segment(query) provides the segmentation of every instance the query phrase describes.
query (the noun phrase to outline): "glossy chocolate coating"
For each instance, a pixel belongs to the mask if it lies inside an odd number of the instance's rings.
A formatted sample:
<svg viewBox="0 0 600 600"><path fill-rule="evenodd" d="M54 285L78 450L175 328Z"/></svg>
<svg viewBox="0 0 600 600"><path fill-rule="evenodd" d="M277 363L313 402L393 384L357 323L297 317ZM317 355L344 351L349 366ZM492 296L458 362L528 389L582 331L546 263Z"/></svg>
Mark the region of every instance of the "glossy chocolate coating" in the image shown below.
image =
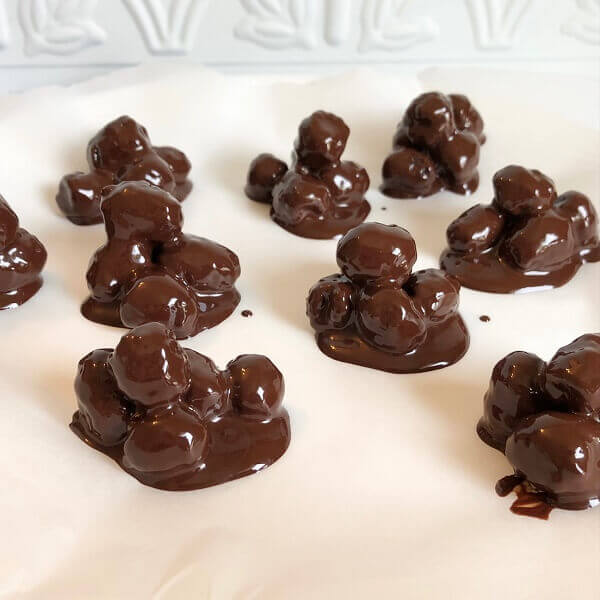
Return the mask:
<svg viewBox="0 0 600 600"><path fill-rule="evenodd" d="M493 371L489 388L484 400L484 413L476 430L483 441L505 453L515 471L515 477L502 479L497 486L498 493L505 496L513 486L520 497L511 509L519 514L547 517L550 506L571 509L583 509L600 504L600 334L585 334L559 350L547 364L537 356L524 352L513 352L498 362Z"/></svg>
<svg viewBox="0 0 600 600"><path fill-rule="evenodd" d="M177 149L169 146L161 147L152 146L147 130L129 116L122 116L109 123L90 140L87 150L87 159L90 171L86 173L78 172L64 176L60 182L56 200L59 207L69 220L78 225L89 225L103 222L100 205L103 187L127 181L145 181L163 189L182 202L193 187L188 178L191 165L184 153Z"/></svg>
<svg viewBox="0 0 600 600"><path fill-rule="evenodd" d="M409 106L394 136L392 152L383 163L381 191L386 195L398 198L411 198L429 196L444 188L463 195L477 190L479 180L477 169L481 145L485 140L481 116L464 95L445 95L438 92L429 92L416 97Z"/></svg>
<svg viewBox="0 0 600 600"><path fill-rule="evenodd" d="M450 224L447 230L448 247L441 256L441 267L454 276L466 287L490 292L507 293L523 290L550 288L562 286L570 280L584 262L600 261L600 248L596 212L589 199L581 193L570 191L557 197L553 182L541 172L511 165L494 174L495 197L491 205L476 205L462 214Z"/></svg>
<svg viewBox="0 0 600 600"><path fill-rule="evenodd" d="M172 491L192 490L218 484L256 472L276 461L287 449L290 439L289 417L282 405L284 390L283 376L267 357L259 355L243 355L230 362L224 371L220 371L208 357L180 346L171 332L159 323L146 323L125 334L115 349L94 350L80 360L75 385L78 403L70 428L86 443L111 457L126 471L146 485Z"/></svg>
<svg viewBox="0 0 600 600"><path fill-rule="evenodd" d="M364 197L370 182L366 170L354 162L340 160L349 135L349 129L342 119L330 113L318 111L302 121L294 148L294 161L291 169L282 161L270 154L262 154L255 158L250 165L245 188L246 195L253 200L271 204L271 218L286 230L303 237L327 239L344 233L364 220L370 211L370 206Z"/></svg>
<svg viewBox="0 0 600 600"><path fill-rule="evenodd" d="M41 272L45 264L47 256L46 250L40 241L26 230L20 227L18 217L1 195L0 198L0 310L14 308L24 303L39 290L43 282Z"/></svg>
<svg viewBox="0 0 600 600"><path fill-rule="evenodd" d="M136 327L148 322L160 322L174 331L178 339L184 339L216 325L231 314L239 302L240 296L234 285L240 274L239 260L231 250L210 240L182 233L183 218L180 204L167 192L146 182L126 182L106 189L101 206L108 240L92 257L86 274L90 296L82 306L82 313L88 319L109 325L125 327Z"/></svg>
<svg viewBox="0 0 600 600"><path fill-rule="evenodd" d="M459 360L468 348L470 338L458 310L460 284L455 279L438 269L429 269L410 273L417 257L415 242L407 231L397 226L374 223L364 223L351 230L338 241L337 262L343 272L323 278L312 287L307 298L307 314L316 333L317 343L322 352L334 359L396 373L420 372L445 367Z"/></svg>

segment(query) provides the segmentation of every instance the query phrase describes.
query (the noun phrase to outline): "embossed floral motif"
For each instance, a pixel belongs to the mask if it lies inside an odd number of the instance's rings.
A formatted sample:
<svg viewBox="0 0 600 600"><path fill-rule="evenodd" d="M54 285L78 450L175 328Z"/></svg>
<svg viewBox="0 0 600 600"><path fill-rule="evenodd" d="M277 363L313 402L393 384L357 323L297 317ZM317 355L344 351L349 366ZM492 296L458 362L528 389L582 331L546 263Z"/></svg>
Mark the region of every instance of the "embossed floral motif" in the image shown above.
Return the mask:
<svg viewBox="0 0 600 600"><path fill-rule="evenodd" d="M515 34L524 16L531 4L531 0L465 0L471 16L476 41L480 48L488 50L497 50L508 49L513 46Z"/></svg>
<svg viewBox="0 0 600 600"><path fill-rule="evenodd" d="M100 28L93 19L93 13L97 4L97 0L19 0L18 4L20 21L25 37L25 53L29 55L44 53L59 55L71 54L91 46L103 43L106 37L104 30Z"/></svg>
<svg viewBox="0 0 600 600"><path fill-rule="evenodd" d="M5 10L4 5L0 2L0 50L6 47L10 41L10 36L7 16Z"/></svg>
<svg viewBox="0 0 600 600"><path fill-rule="evenodd" d="M296 47L313 48L316 44L316 21L317 11L323 0L240 0L245 10L247 15L235 29L235 35L239 38L251 41L266 48L273 49Z"/></svg>
<svg viewBox="0 0 600 600"><path fill-rule="evenodd" d="M209 0L124 0L125 4L131 13L150 51L155 54L185 54L191 51L196 38L197 29Z"/></svg>
<svg viewBox="0 0 600 600"><path fill-rule="evenodd" d="M561 31L566 35L573 37L585 43L599 45L600 43L600 0L576 0L578 10L576 14L567 22L561 27Z"/></svg>
<svg viewBox="0 0 600 600"><path fill-rule="evenodd" d="M408 22L404 19L404 14L408 0L365 0L363 7L363 33L360 47L362 51L373 49L378 49L391 51L404 49L419 43L430 41L438 35L439 29L436 23L428 17L422 17Z"/></svg>

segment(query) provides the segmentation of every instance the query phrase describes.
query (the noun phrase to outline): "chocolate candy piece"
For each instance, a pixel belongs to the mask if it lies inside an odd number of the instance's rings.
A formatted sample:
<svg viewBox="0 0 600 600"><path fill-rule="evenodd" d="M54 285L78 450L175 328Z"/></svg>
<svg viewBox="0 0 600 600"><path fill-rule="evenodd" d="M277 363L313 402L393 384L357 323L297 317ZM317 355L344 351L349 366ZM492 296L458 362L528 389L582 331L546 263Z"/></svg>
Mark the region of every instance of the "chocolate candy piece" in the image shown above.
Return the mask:
<svg viewBox="0 0 600 600"><path fill-rule="evenodd" d="M246 195L251 199L263 203L272 203L273 189L275 186L283 177L288 170L287 164L273 155L268 153L262 153L255 158L251 163L249 168L245 190Z"/></svg>
<svg viewBox="0 0 600 600"><path fill-rule="evenodd" d="M335 329L343 329L350 321L354 306L355 289L351 281L341 274L334 274L321 279L310 289L307 304L307 314L311 322L311 326L316 330Z"/></svg>
<svg viewBox="0 0 600 600"><path fill-rule="evenodd" d="M461 252L481 252L493 246L501 234L504 224L504 215L491 206L479 204L467 210L451 223L447 230L446 234L449 247L453 250Z"/></svg>
<svg viewBox="0 0 600 600"><path fill-rule="evenodd" d="M380 288L371 293L365 290L360 294L357 305L357 328L364 339L377 348L392 353L403 354L411 351L424 341L427 333L426 322L415 307L411 299L405 291L401 289Z"/></svg>
<svg viewBox="0 0 600 600"><path fill-rule="evenodd" d="M570 220L573 226L573 233L577 244L581 246L587 246L598 245L598 220L596 212L588 197L581 193L574 191L569 191L560 195L554 203L554 209L556 213Z"/></svg>
<svg viewBox="0 0 600 600"><path fill-rule="evenodd" d="M494 367L488 389L484 399L484 413L478 425L478 433L482 440L503 452L507 440L522 419L544 409L549 406L543 397L544 377L546 365L544 361L537 356L528 352L518 351L509 354L499 361Z"/></svg>
<svg viewBox="0 0 600 600"><path fill-rule="evenodd" d="M439 322L456 313L458 309L460 285L455 279L443 271L436 269L425 269L413 273L404 285L404 289L409 295L415 307L424 317L433 322Z"/></svg>
<svg viewBox="0 0 600 600"><path fill-rule="evenodd" d="M600 350L600 333L583 335L559 350L547 365L537 356L524 352L513 352L498 362L493 371L489 389L484 400L484 414L478 425L478 434L484 442L504 452L515 471L515 475L502 478L497 485L498 494L505 495L514 487L518 498L510 509L518 514L547 517L551 508L582 509L600 504Z"/></svg>
<svg viewBox="0 0 600 600"><path fill-rule="evenodd" d="M322 111L317 111L302 121L295 144L292 168L288 170L287 164L270 154L262 154L255 158L250 165L245 188L246 195L253 200L271 204L271 218L282 227L299 236L320 239L328 239L347 232L351 228L363 221L371 209L364 196L369 186L369 178L365 169L350 161L340 161L350 130L338 116Z"/></svg>
<svg viewBox="0 0 600 600"><path fill-rule="evenodd" d="M17 216L1 195L0 198L0 310L13 308L22 304L34 295L40 288L43 281L40 274L45 264L47 256L46 250L39 240L24 229L19 227L19 221Z"/></svg>
<svg viewBox="0 0 600 600"><path fill-rule="evenodd" d="M122 337L108 361L112 373L121 392L130 399L149 408L163 404L170 404L185 394L191 385L190 367L186 356L172 332L159 323L147 323L136 328Z"/></svg>
<svg viewBox="0 0 600 600"><path fill-rule="evenodd" d="M509 256L519 268L525 271L534 270L540 271L552 269L566 262L574 255L576 246L570 221L557 215L554 211L548 211L534 218L527 220L524 225L503 241L502 251L505 256Z"/></svg>
<svg viewBox="0 0 600 600"><path fill-rule="evenodd" d="M219 323L232 313L241 298L234 285L241 272L237 256L228 249L207 239L185 235L181 230L183 219L180 204L167 192L146 182L132 182L106 188L102 208L108 240L93 256L87 274L90 297L82 306L83 315L94 321L117 326L133 327L156 320L173 329L178 339L186 338Z"/></svg>
<svg viewBox="0 0 600 600"><path fill-rule="evenodd" d="M437 172L435 163L427 153L408 147L402 147L388 156L385 161L382 170L383 181L382 192L387 195L400 198L424 197L432 194L439 190L442 185Z"/></svg>
<svg viewBox="0 0 600 600"><path fill-rule="evenodd" d="M78 172L62 177L56 199L59 207L69 220L78 225L88 225L102 222L100 207L103 187L127 181L146 181L172 194L177 200L182 201L191 191L192 185L188 178L191 165L185 154L173 147L152 147L146 128L127 116L122 116L105 126L88 144L87 156L90 172L86 173Z"/></svg>
<svg viewBox="0 0 600 600"><path fill-rule="evenodd" d="M454 278L437 269L427 269L410 274L417 257L415 242L407 231L397 226L374 223L364 223L350 231L338 242L337 261L342 273L331 275L320 280L311 288L307 300L307 315L315 332L319 348L327 355L335 359L396 373L418 372L441 368L459 360L467 350L469 340L465 325L458 313L458 306L460 285Z"/></svg>
<svg viewBox="0 0 600 600"><path fill-rule="evenodd" d="M370 280L381 278L392 279L396 281L401 285L406 281L416 260L416 246L414 240L408 231L395 225L385 225L378 223L365 223L355 228L349 232L339 241L337 249L337 261L340 268L345 275L355 283L364 283Z"/></svg>
<svg viewBox="0 0 600 600"><path fill-rule="evenodd" d="M107 446L112 446L123 442L127 434L127 422L132 412L132 406L128 405L118 388L108 367L107 363L112 351L108 349L99 349L91 352L80 360L75 385L75 391L78 398L78 406L79 418L84 425L86 433L93 442Z"/></svg>
<svg viewBox="0 0 600 600"><path fill-rule="evenodd" d="M477 205L462 214L450 224L447 230L448 248L442 255L440 261L442 268L457 278L463 286L490 292L502 293L562 286L571 279L583 263L600 260L600 242L598 238L596 213L588 198L577 192L567 192L558 198L551 179L538 171L512 165L497 172L494 176L495 197L491 205Z"/></svg>
<svg viewBox="0 0 600 600"><path fill-rule="evenodd" d="M299 161L311 171L318 171L329 164L338 162L345 148L350 130L341 118L331 113L323 111L316 111L301 122L294 147Z"/></svg>
<svg viewBox="0 0 600 600"><path fill-rule="evenodd" d="M515 216L530 215L536 215L550 208L556 197L556 192L553 181L538 170L531 170L515 165L510 165L495 173L493 180L495 195L495 204L504 211Z"/></svg>
<svg viewBox="0 0 600 600"><path fill-rule="evenodd" d="M543 412L524 419L514 433L508 438L506 446L506 456L516 472L522 475L537 490L543 493L550 504L561 508L575 510L588 508L600 504L600 423L578 414L568 414L557 412Z"/></svg>
<svg viewBox="0 0 600 600"><path fill-rule="evenodd" d="M384 194L399 198L410 198L430 195L444 188L460 194L472 193L477 187L479 180L477 170L480 148L485 139L482 118L464 95L446 96L436 91L419 95L409 106L393 138L393 151L385 160L382 170L383 181L381 189Z"/></svg>
<svg viewBox="0 0 600 600"><path fill-rule="evenodd" d="M168 490L190 490L217 484L253 473L271 464L281 456L289 444L290 434L289 418L282 404L284 385L282 374L268 358L257 355L242 355L230 363L225 371L219 371L209 358L191 350L181 348L170 331L158 323L148 323L124 335L116 349L94 350L80 361L75 385L79 409L74 415L71 427L75 433L92 446L117 461L121 467L146 485Z"/></svg>
<svg viewBox="0 0 600 600"><path fill-rule="evenodd" d="M554 406L559 409L600 417L600 334L586 334L560 349L549 362L546 371L546 380L545 391L552 400Z"/></svg>
<svg viewBox="0 0 600 600"><path fill-rule="evenodd" d="M227 369L231 377L231 403L243 416L260 420L264 420L278 415L281 409L284 392L284 383L282 374L272 362L265 356L248 354L239 356L227 365Z"/></svg>

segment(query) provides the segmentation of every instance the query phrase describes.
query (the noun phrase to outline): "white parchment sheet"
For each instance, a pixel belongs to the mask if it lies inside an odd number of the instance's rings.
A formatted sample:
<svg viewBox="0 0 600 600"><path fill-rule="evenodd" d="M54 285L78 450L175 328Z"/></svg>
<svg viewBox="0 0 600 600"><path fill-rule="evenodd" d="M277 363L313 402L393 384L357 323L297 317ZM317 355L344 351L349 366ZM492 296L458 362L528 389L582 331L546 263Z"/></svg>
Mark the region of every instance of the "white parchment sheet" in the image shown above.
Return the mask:
<svg viewBox="0 0 600 600"><path fill-rule="evenodd" d="M600 329L600 265L588 265L563 289L535 294L498 296L463 289L460 306L473 338L466 358L448 369L419 375L394 375L332 361L318 351L305 314L305 293L318 278L336 271L334 242L297 238L270 222L268 208L246 200L242 190L249 160L263 150L288 158L300 119L321 108L339 113L352 129L345 157L365 165L371 176L371 220L403 225L417 238L418 268L436 266L448 222L474 203L491 201L491 176L509 162L540 169L555 179L559 192L575 188L598 200L600 192L599 90L597 82L573 78L477 71L427 71L419 79L387 72L360 71L304 83L219 75L198 68L165 66L126 71L78 87L44 89L0 100L0 191L20 216L22 225L39 236L49 253L42 292L18 310L0 312L1 339L0 358L0 597L4 599L251 600L363 599L374 598L486 600L569 599L593 600L600 595L600 509L578 512L554 511L548 522L514 516L508 509L512 499L496 497L493 484L511 470L505 458L479 441L474 431L493 364L507 352L523 348L549 359L556 349L583 333ZM58 214L53 198L61 175L85 166L85 143L103 124L126 112L147 126L155 144L181 147L192 160L194 191L184 204L185 230L217 240L238 252L242 267L240 308L221 325L183 343L213 358L222 367L240 352L266 353L284 372L293 437L288 453L263 473L209 489L172 494L144 487L101 454L85 446L67 427L76 404L72 385L78 359L93 348L115 346L123 331L87 322L78 311L86 292L84 275L91 253L105 240L102 227L76 227ZM480 188L471 199L446 193L418 201L389 200L378 193L381 165L390 148L395 126L412 97L427 89L467 93L485 118L488 141L482 149ZM251 319L239 316L243 308L254 311Z"/></svg>

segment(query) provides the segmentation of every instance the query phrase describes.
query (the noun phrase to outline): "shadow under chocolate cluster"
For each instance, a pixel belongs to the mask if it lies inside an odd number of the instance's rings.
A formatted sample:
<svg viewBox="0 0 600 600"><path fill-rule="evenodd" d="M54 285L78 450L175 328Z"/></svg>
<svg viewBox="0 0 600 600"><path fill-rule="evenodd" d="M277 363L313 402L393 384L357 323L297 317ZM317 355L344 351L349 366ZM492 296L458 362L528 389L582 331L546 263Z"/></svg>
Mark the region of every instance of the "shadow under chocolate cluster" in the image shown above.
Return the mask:
<svg viewBox="0 0 600 600"><path fill-rule="evenodd" d="M289 417L282 405L284 386L282 374L267 357L259 355L242 355L229 363L224 371L220 371L208 357L180 346L171 332L159 323L149 323L136 328L122 337L116 348L94 350L80 360L75 385L79 406L71 424L72 430L89 445L116 460L122 468L144 484L167 490L192 490L218 484L256 472L276 461L287 449L290 439Z"/></svg>
<svg viewBox="0 0 600 600"><path fill-rule="evenodd" d="M241 272L238 257L227 248L208 239L182 233L183 218L180 204L168 193L157 187L144 182L126 182L105 189L101 206L108 240L92 257L87 273L90 297L82 306L82 314L90 320L114 326L131 327L154 321L162 323L172 330L178 339L190 337L205 329L215 326L231 314L239 302L240 296L234 285Z"/></svg>
<svg viewBox="0 0 600 600"><path fill-rule="evenodd" d="M537 516L547 516L547 511L532 512L536 496L538 504L570 509L583 509L600 504L600 333L583 335L560 349L547 364L535 354L520 351L509 354L497 363L493 370L489 388L484 400L484 414L478 425L478 434L484 442L504 453L515 470L515 476L509 476L510 489L525 482L530 491L527 507L516 503L515 512ZM510 490L502 485L498 488L503 495Z"/></svg>
<svg viewBox="0 0 600 600"><path fill-rule="evenodd" d="M339 242L337 248L337 262L342 272L323 278L311 288L307 302L307 314L316 333L319 347L326 355L336 359L396 373L424 371L441 368L459 360L467 350L469 342L467 330L458 312L460 283L439 269L427 269L411 273L417 254L414 239L406 230L398 226L375 223L365 223L349 231Z"/></svg>
<svg viewBox="0 0 600 600"><path fill-rule="evenodd" d="M450 224L447 230L448 249L441 256L441 267L454 276L466 287L490 292L507 293L523 289L561 286L571 279L583 262L600 261L600 244L598 238L597 215L589 199L579 192L569 191L558 196L552 180L539 171L511 165L497 172L493 179L495 196L491 205L478 204L466 211Z"/></svg>
<svg viewBox="0 0 600 600"><path fill-rule="evenodd" d="M126 181L145 181L166 190L181 202L191 192L192 184L188 177L191 165L185 154L176 148L167 146L162 147L152 146L147 130L130 117L122 116L108 124L90 140L87 150L87 159L90 171L87 173L77 172L64 176L60 182L56 200L59 207L69 220L78 225L89 225L103 222L100 207L102 189L106 186Z"/></svg>
<svg viewBox="0 0 600 600"><path fill-rule="evenodd" d="M429 92L416 97L406 110L403 120L399 123L393 142L393 151L384 162L382 170L383 183L380 190L386 195L399 198L411 198L429 196L443 189L462 194L471 193L477 189L479 181L478 167L481 146L485 141L483 120L466 96L457 94L444 95L438 92Z"/></svg>
<svg viewBox="0 0 600 600"><path fill-rule="evenodd" d="M24 303L39 290L43 282L41 273L47 258L46 250L40 241L26 230L20 227L18 217L1 195L0 197L0 310L13 308Z"/></svg>
<svg viewBox="0 0 600 600"><path fill-rule="evenodd" d="M319 110L302 121L300 125L291 167L271 154L260 154L250 165L245 190L248 197L256 201L271 204L271 218L288 231L303 237L327 239L346 232L364 220L370 211L370 205L364 197L370 183L366 170L355 163L341 159L350 131L342 119L330 113Z"/></svg>

